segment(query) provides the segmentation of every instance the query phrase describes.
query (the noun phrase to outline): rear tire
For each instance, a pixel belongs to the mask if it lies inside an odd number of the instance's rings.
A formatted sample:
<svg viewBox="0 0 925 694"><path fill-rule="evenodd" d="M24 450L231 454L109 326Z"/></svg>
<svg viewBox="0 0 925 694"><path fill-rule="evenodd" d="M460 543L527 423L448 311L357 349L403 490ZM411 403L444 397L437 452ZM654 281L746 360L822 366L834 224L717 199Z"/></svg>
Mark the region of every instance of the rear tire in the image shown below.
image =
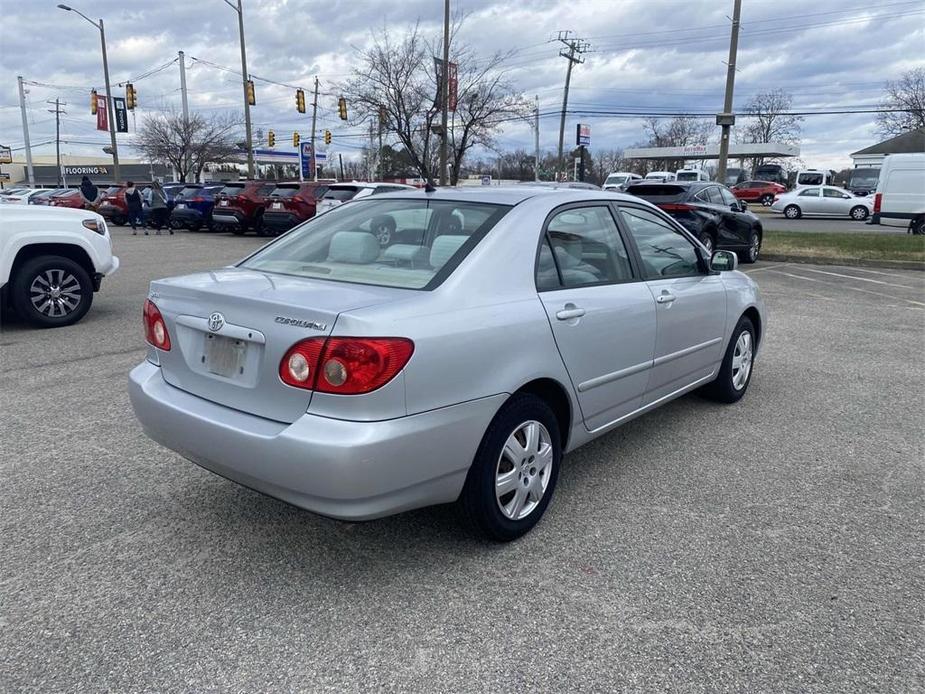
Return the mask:
<svg viewBox="0 0 925 694"><path fill-rule="evenodd" d="M534 527L544 513L554 493L562 455L560 434L556 417L546 402L532 394L520 393L513 396L504 404L489 425L477 451L458 503L469 525L481 536L499 542L508 542L522 536Z"/></svg>
<svg viewBox="0 0 925 694"><path fill-rule="evenodd" d="M796 205L788 205L784 210L784 216L789 219L797 219L801 218L802 214L801 209Z"/></svg>
<svg viewBox="0 0 925 694"><path fill-rule="evenodd" d="M26 261L17 269L12 282L12 303L18 315L31 324L44 328L63 327L77 322L89 311L93 298L93 285L90 277L84 268L72 260L58 256L40 256Z"/></svg>
<svg viewBox="0 0 925 694"><path fill-rule="evenodd" d="M747 390L753 371L754 351L757 345L754 326L748 317L742 316L732 334L718 375L716 380L701 389L701 393L710 399L727 404L736 402L742 398Z"/></svg>
<svg viewBox="0 0 925 694"><path fill-rule="evenodd" d="M857 206L852 208L849 214L852 219L856 221L862 221L866 220L869 215L869 212L866 207L862 206Z"/></svg>
<svg viewBox="0 0 925 694"><path fill-rule="evenodd" d="M925 217L919 217L912 221L909 228L911 233L915 235L925 235Z"/></svg>
<svg viewBox="0 0 925 694"><path fill-rule="evenodd" d="M243 236L246 232L246 228L243 224L239 224L231 227L232 234L236 236Z"/></svg>

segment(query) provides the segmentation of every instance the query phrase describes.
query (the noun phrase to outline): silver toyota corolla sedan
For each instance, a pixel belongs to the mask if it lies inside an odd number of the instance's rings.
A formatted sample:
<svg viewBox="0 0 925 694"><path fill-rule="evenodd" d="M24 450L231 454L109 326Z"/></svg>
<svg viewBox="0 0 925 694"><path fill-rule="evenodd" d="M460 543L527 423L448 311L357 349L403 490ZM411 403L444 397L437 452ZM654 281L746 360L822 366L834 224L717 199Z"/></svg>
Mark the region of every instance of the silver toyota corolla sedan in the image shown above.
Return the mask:
<svg viewBox="0 0 925 694"><path fill-rule="evenodd" d="M757 284L736 269L735 255L719 250L712 257L673 219L639 198L609 192L521 187L394 193L351 202L305 223L235 265L222 269L152 282L143 313L148 355L130 374L129 391L136 414L148 436L210 471L313 512L349 521L372 519L427 505L458 501L477 531L503 542L525 534L542 516L553 495L563 454L694 388L728 404L743 397L767 323ZM396 231L383 248L373 231L384 223Z"/></svg>

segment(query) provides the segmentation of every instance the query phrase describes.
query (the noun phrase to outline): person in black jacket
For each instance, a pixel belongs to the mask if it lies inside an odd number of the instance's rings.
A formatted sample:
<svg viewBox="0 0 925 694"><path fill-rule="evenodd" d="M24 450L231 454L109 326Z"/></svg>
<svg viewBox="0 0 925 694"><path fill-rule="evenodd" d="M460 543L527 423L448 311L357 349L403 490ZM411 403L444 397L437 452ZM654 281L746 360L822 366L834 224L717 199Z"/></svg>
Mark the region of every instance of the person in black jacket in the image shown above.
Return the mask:
<svg viewBox="0 0 925 694"><path fill-rule="evenodd" d="M143 224L143 206L141 193L134 185L133 181L128 181L125 193L125 197L127 208L128 220L132 227L133 235L137 235L137 224ZM147 229L144 234L148 235Z"/></svg>

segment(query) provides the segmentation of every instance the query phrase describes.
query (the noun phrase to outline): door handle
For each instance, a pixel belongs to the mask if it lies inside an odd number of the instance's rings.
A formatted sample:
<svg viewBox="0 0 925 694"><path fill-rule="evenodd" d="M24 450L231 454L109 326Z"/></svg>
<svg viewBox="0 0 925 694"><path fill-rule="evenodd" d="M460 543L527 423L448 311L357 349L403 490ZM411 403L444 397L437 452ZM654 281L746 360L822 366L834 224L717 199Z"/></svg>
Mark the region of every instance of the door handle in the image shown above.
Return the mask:
<svg viewBox="0 0 925 694"><path fill-rule="evenodd" d="M662 304L669 304L676 300L676 296L672 294L666 290L662 290L664 291L656 298L657 303Z"/></svg>
<svg viewBox="0 0 925 694"><path fill-rule="evenodd" d="M562 310L559 310L556 314L556 318L559 320L569 320L574 318L578 318L585 315L585 309L577 307L574 303L567 303Z"/></svg>

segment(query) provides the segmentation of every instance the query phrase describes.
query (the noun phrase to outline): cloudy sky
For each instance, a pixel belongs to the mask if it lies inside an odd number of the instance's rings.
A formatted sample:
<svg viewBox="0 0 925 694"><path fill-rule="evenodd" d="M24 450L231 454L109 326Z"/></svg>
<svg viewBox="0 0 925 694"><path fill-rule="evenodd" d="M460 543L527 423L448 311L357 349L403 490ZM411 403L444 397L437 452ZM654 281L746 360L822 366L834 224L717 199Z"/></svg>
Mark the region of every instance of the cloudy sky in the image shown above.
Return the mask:
<svg viewBox="0 0 925 694"><path fill-rule="evenodd" d="M554 38L563 29L591 43L584 63L573 70L570 108L630 112L716 112L722 108L732 0L451 0L453 9L467 15L459 37L481 55L516 50L507 65L512 83L528 97L539 96L541 114L541 147L552 150L556 145L566 63ZM796 111L852 110L877 104L885 81L925 62L925 6L920 1L868 0L744 0L735 95L736 111L757 92L781 87L792 94ZM122 0L73 0L73 6L93 18L105 19L112 81L134 80L140 104L135 117L180 106L177 51L186 51L191 109L204 112L241 112L240 77L209 64L240 70L236 13L221 0L126 2ZM369 42L372 31L387 27L401 33L419 19L423 33L437 35L442 29L443 0L244 0L249 73L310 90L315 74L322 81L318 128L331 128L335 139L330 151L354 157L362 145L362 127L341 122L336 115L336 86L356 65L356 50ZM27 111L35 153L54 153L54 118L46 101L59 97L68 104L61 124L64 153L99 154L108 136L96 131L88 96L91 86L104 92L98 32L75 14L57 9L54 0L0 0L0 143L23 147L16 75L36 84L27 85ZM877 141L872 114L806 116L801 156L806 166L847 166L849 153ZM287 148L293 130L310 132L310 116L296 113L293 90L257 81L257 106L251 110L255 128L277 131L278 147ZM592 124L592 148L622 148L643 140L641 118L568 116L567 134L579 120ZM496 137L499 149L532 148L533 135L527 124L509 125ZM119 136L124 159L130 157L131 134Z"/></svg>

